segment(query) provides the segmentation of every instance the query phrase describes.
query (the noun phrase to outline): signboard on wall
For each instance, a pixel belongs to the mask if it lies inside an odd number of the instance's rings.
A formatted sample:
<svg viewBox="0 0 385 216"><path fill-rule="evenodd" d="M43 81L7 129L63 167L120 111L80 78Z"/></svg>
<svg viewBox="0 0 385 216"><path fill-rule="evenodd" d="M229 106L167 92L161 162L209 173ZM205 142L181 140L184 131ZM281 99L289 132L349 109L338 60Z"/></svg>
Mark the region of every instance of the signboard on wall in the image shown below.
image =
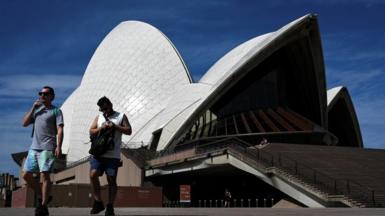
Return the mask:
<svg viewBox="0 0 385 216"><path fill-rule="evenodd" d="M189 185L180 185L180 202L191 202L191 186Z"/></svg>

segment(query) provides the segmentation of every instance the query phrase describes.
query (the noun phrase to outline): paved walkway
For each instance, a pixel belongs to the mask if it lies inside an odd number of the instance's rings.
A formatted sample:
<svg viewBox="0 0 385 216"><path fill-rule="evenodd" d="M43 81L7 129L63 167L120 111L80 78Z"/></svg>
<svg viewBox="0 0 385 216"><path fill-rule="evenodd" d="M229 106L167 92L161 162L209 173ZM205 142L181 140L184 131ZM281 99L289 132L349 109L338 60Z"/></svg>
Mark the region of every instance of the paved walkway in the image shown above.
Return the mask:
<svg viewBox="0 0 385 216"><path fill-rule="evenodd" d="M347 208L323 208L317 209L313 208L289 209L256 208L116 208L115 213L120 216L127 215L185 215L189 216L202 215L240 215L271 216L283 215L292 216L336 216L385 216L385 208L381 209L369 209ZM50 216L89 216L89 208L50 208ZM0 208L0 216L23 216L34 215L34 209L30 208ZM104 212L103 212L97 215L104 215Z"/></svg>

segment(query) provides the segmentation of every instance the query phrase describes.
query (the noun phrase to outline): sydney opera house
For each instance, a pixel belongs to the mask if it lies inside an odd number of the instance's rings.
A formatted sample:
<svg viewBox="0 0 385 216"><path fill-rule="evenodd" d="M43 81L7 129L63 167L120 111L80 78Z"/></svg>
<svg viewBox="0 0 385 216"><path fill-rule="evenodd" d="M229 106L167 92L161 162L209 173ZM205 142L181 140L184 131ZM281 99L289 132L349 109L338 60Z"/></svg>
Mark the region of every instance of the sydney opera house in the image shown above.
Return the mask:
<svg viewBox="0 0 385 216"><path fill-rule="evenodd" d="M118 184L123 192L118 197L119 206L133 206L133 198L125 197L125 191L134 191L148 200L157 199L158 205L166 206L184 201L180 197L180 185L189 186L188 205L198 207L222 207L225 188L232 192L231 206L244 207L273 206L283 203L299 207L377 207L385 205L385 191L383 184L385 176L385 150L365 149L354 107L347 88L342 86L327 89L321 39L316 15L310 14L289 23L278 30L255 37L237 46L220 59L198 80L194 80L177 49L163 33L149 24L137 21L122 22L109 33L97 48L88 65L80 84L61 107L65 117L65 134L62 152L66 154L66 162L53 173L54 189L65 191L72 185L87 192L77 194L78 203L67 204L75 199L60 202L55 205L83 206L91 203L80 203L83 199L89 200L88 175L89 125L98 113L97 100L103 96L110 97L115 109L126 114L133 128L132 136L123 136L122 156L123 166L119 169ZM14 153L13 158L20 166L23 162L23 153ZM21 197L20 192L15 191L15 197ZM29 191L24 188L23 195Z"/></svg>

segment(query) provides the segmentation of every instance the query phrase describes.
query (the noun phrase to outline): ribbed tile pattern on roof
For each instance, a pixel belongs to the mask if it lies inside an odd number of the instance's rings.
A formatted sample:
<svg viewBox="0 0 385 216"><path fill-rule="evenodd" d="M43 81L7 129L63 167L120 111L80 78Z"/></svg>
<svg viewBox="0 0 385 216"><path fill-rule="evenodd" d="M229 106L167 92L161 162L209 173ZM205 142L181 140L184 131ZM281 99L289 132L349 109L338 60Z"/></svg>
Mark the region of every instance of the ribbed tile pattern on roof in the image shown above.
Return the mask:
<svg viewBox="0 0 385 216"><path fill-rule="evenodd" d="M172 139L180 130L186 129L180 127L188 121L192 121L191 116L196 114L201 106L205 106L210 100L212 98L216 96L229 78L243 72L238 70L245 64L260 53L265 48L273 43L275 39L283 36L286 32L295 27L306 19L312 15L306 15L293 21L274 32L262 35L252 39L240 45L232 50L227 54L216 62L201 79L198 83L207 84L211 87L205 90L207 91L203 94L201 99L189 107L171 121L163 130L157 150L164 150Z"/></svg>
<svg viewBox="0 0 385 216"><path fill-rule="evenodd" d="M69 150L70 146L70 143L68 138L71 133L71 125L73 113L74 103L76 96L77 92L77 88L67 99L61 108L64 118L64 123L65 121L64 128L66 139L63 139L62 148L62 150L63 154L67 154Z"/></svg>
<svg viewBox="0 0 385 216"><path fill-rule="evenodd" d="M244 58L247 53L252 49L253 49L261 43L271 35L271 32L254 38L249 40L233 49L224 56L214 64L200 80L199 83L205 83L213 85L219 81L222 77L230 75L230 73L235 71L230 69L237 63Z"/></svg>
<svg viewBox="0 0 385 216"><path fill-rule="evenodd" d="M335 87L331 89L327 90L327 104L329 105L335 98L338 94L343 88L342 86L338 86L340 87Z"/></svg>
<svg viewBox="0 0 385 216"><path fill-rule="evenodd" d="M133 136L123 136L123 141L127 142L157 114L166 107L168 101L175 90L181 85L190 84L190 76L181 58L167 38L158 30L147 24L134 21L128 21L120 24L109 33L97 49L88 66L73 102L73 110L72 121L67 123L71 124L71 133L65 136L70 145L68 161L74 161L88 155L89 144L83 144L89 141L89 128L92 121L98 114L97 100L103 96L109 97L114 105L114 109L126 114L133 128ZM149 133L145 136L141 136L143 142L149 142L153 134Z"/></svg>
<svg viewBox="0 0 385 216"><path fill-rule="evenodd" d="M163 125L159 125L159 128L163 128L162 134L159 141L157 149L160 150L164 148L172 139L174 136L176 131L181 128L182 124L187 120L195 109L195 108L199 106L206 97L212 85L206 85L198 83L196 84L189 84L178 90L172 98L160 117L160 122L167 124Z"/></svg>
<svg viewBox="0 0 385 216"><path fill-rule="evenodd" d="M286 25L277 31L257 37L248 41L234 49L217 62L200 81L200 85L209 84L204 87L185 88L181 93L182 86L189 85L191 78L180 56L168 39L158 30L147 24L135 21L125 22L119 25L109 33L97 49L88 66L82 81L73 100L73 112L69 135L65 133L66 142L70 144L68 160L73 161L88 155L89 145L81 144L88 141L88 130L92 121L98 113L97 100L104 95L111 99L116 110L123 112L127 115L133 127L133 133L131 137L123 136L123 141L150 142L153 130L164 127L159 143L158 151L166 147L178 131L183 130L182 126L203 106L218 93L229 78L237 73L242 66L259 54L261 50L274 43L273 41L310 16L306 15Z"/></svg>

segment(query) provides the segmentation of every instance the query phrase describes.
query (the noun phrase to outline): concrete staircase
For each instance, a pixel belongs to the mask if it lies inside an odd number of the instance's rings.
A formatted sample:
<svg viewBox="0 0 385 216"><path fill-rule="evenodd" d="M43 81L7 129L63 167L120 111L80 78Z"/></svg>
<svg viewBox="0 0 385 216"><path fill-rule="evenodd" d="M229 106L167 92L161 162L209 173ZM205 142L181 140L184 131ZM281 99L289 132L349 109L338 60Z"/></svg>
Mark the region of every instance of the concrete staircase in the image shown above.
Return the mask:
<svg viewBox="0 0 385 216"><path fill-rule="evenodd" d="M318 146L283 144L271 144L262 149L248 147L246 151L237 147L237 151L244 155L241 159L247 156L249 160L253 160L265 166L265 173L277 176L302 188L327 203L340 202L348 206L355 207L381 207L385 206L385 192L382 187L381 183L385 181L384 169L379 169L385 157L385 150L369 150L354 148L327 146ZM357 166L358 163L363 166ZM252 162L250 165L256 164Z"/></svg>
<svg viewBox="0 0 385 216"><path fill-rule="evenodd" d="M200 158L210 157L214 155L230 154L239 160L250 166L254 169L269 176L274 176L300 189L304 192L320 200L328 206L334 207L338 206L363 207L385 207L385 188L382 186L385 181L385 150L372 150L349 147L343 147L278 143L272 143L267 145L262 148L258 148L236 137L222 139L216 139L199 143L192 143L182 151L176 151L169 155L165 154L147 161L147 166L152 167L162 166L165 164L182 163Z"/></svg>

